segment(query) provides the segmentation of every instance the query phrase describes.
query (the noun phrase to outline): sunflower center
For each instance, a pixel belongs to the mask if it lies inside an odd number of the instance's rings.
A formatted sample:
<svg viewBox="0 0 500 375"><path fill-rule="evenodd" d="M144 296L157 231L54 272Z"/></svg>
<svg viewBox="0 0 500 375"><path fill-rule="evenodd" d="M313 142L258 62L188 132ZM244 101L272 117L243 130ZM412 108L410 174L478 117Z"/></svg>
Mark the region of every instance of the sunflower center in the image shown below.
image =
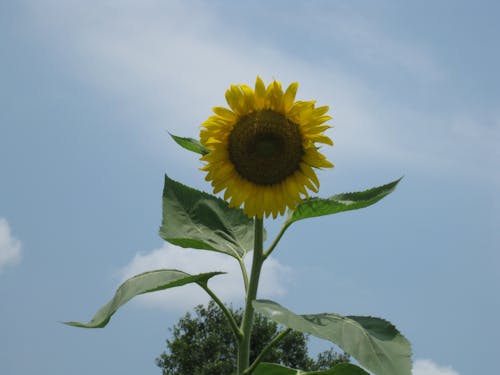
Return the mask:
<svg viewBox="0 0 500 375"><path fill-rule="evenodd" d="M229 137L228 147L229 157L237 172L244 178L258 185L273 185L281 182L291 175L298 169L303 156L302 137L298 125L290 121L282 114L269 110L261 110L242 117L234 127Z"/></svg>

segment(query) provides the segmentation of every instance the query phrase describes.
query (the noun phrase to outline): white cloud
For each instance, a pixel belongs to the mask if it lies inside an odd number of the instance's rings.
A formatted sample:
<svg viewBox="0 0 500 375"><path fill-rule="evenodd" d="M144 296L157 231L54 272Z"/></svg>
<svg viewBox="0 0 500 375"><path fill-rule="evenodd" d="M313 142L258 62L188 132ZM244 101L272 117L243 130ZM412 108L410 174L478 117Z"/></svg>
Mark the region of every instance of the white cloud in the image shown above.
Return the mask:
<svg viewBox="0 0 500 375"><path fill-rule="evenodd" d="M337 146L325 149L326 156L339 166L354 161L361 161L366 168L391 163L404 166L405 173L414 166L426 173L454 173L462 177L465 170L487 179L499 179L491 171L495 166L500 125L495 116L480 110L473 121L457 124L457 120L470 117L470 107L450 108L432 113L424 113L417 103L402 100L395 105L395 95L389 92L380 93L379 89L360 79L350 66L324 51L320 59L308 58L296 48L274 43L272 39L259 38L249 29L224 22L224 14L204 1L172 1L167 3L154 0L139 3L130 1L90 2L85 3L56 1L32 4L33 19L49 48L55 49L81 79L96 86L98 90L120 98L120 110L136 110L140 112L141 124L134 130L153 153L178 152L176 147L166 147L166 131L185 136L195 136L213 105L224 105L224 91L231 82L250 83L258 73L266 80L276 77L284 82L298 81L302 84L298 94L301 99L318 98L318 104L332 104L335 129L330 133ZM306 7L291 12L275 13L277 25L295 24L303 32L336 46L342 46L354 60L362 60L363 66L392 67L395 74L405 74L409 86L426 80L432 88L432 82L446 80L446 67L438 65L428 46L384 31L383 27L365 15L341 7L334 12L308 12ZM303 23L304 11L311 18L311 22ZM485 133L483 123L492 123ZM475 135L471 141L469 134ZM186 163L183 157L179 162Z"/></svg>
<svg viewBox="0 0 500 375"><path fill-rule="evenodd" d="M0 272L4 266L11 264L11 265L16 264L20 261L21 257L21 242L17 239L12 236L11 233L9 224L6 219L0 217Z"/></svg>
<svg viewBox="0 0 500 375"><path fill-rule="evenodd" d="M132 105L147 105L157 119L156 123L164 131L165 124L169 124L169 131L187 134L196 134L200 122L208 115L212 106L224 104L224 92L229 84L234 82L251 84L257 74L268 80L274 77L285 82L298 80L301 84L300 97L306 100L316 96L321 104L334 103L336 108L348 113L349 123L365 123L374 116L369 110L375 103L366 103L367 98L373 98L374 94L356 77L349 74L338 64L321 65L314 59L306 59L299 53L288 52L285 45L274 45L272 41L254 38L250 30L228 27L219 14L205 3L196 1L184 2L169 2L167 7L156 1L148 1L146 5L138 6L128 2L120 2L119 11L100 2L87 2L85 7L69 3L56 2L50 7L33 4L33 10L40 29L47 34L47 44L58 43L50 47L60 49L74 65L79 76L83 75L101 89L132 100ZM371 121L378 123L377 132L364 133L373 145L383 122ZM339 27L338 32L322 36L328 40L334 35L341 40L348 30ZM359 24L356 29L366 37L374 32L373 28L366 30ZM287 13L281 17L282 24L289 24L292 14ZM386 56L398 55L393 48ZM165 121L174 117L182 121ZM386 36L379 38L388 44ZM304 27L301 22L297 21L297 27ZM373 44L370 38L364 45ZM331 30L330 20L326 30ZM58 14L66 14L63 19Z"/></svg>
<svg viewBox="0 0 500 375"><path fill-rule="evenodd" d="M431 360L427 359L419 359L414 362L413 367L413 372L412 370L413 375L459 375L459 373L454 370L449 366L444 367L437 364Z"/></svg>
<svg viewBox="0 0 500 375"><path fill-rule="evenodd" d="M227 274L213 277L209 282L209 286L223 302L232 302L236 304L241 304L243 300L244 290L239 264L236 260L226 255L210 251L188 249L180 248L166 243L160 248L147 253L139 253L124 267L118 272L123 280L139 273L156 269L178 269L193 274L214 271L220 271L227 272ZM193 307L198 304L206 304L209 300L208 295L198 286L193 284L140 296L137 299L147 306L158 307L169 310L182 311ZM268 298L280 296L286 293L287 283L291 281L291 268L281 264L276 259L269 257L264 265L259 286L258 298ZM251 260L251 254L244 259L248 270Z"/></svg>

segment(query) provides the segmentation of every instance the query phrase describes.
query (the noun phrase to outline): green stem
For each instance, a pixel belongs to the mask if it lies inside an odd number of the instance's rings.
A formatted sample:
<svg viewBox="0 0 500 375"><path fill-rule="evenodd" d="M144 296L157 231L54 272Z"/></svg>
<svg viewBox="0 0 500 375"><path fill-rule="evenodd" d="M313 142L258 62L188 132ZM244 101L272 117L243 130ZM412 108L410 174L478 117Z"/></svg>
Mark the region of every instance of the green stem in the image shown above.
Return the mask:
<svg viewBox="0 0 500 375"><path fill-rule="evenodd" d="M251 372L255 370L255 369L270 349L280 341L287 335L293 330L289 328L288 328L277 335L266 345L251 365L245 370L244 374L246 375L251 374Z"/></svg>
<svg viewBox="0 0 500 375"><path fill-rule="evenodd" d="M249 281L248 280L248 276L246 268L244 263L244 259L243 258L239 258L238 260L240 267L242 273L245 290L245 294L248 290L248 285Z"/></svg>
<svg viewBox="0 0 500 375"><path fill-rule="evenodd" d="M237 340L241 340L241 339L243 335L235 320L233 315L225 305L210 288L208 288L206 281L205 283L201 283L200 285L210 296L213 300L221 309L227 318L229 322L235 336Z"/></svg>
<svg viewBox="0 0 500 375"><path fill-rule="evenodd" d="M264 261L263 252L263 219L255 218L254 241L254 248L251 272L248 288L246 295L245 308L240 329L243 335L239 343L238 351L237 372L238 375L245 375L245 370L249 367L250 357L250 341L254 317L254 309L252 303L256 298L259 280L262 267Z"/></svg>

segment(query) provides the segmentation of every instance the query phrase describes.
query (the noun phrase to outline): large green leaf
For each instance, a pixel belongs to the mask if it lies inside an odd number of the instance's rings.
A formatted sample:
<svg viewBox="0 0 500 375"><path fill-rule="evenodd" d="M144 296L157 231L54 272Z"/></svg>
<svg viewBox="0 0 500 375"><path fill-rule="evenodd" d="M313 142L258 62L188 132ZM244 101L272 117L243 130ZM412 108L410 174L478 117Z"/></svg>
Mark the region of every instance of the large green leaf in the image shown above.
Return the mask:
<svg viewBox="0 0 500 375"><path fill-rule="evenodd" d="M374 204L392 192L401 179L401 178L388 184L359 192L346 193L335 195L329 198L312 198L299 203L295 209L290 214L285 224L287 226L296 221L308 218L334 214L345 211L360 209Z"/></svg>
<svg viewBox="0 0 500 375"><path fill-rule="evenodd" d="M409 343L390 322L379 318L356 316L343 316L332 313L326 313L311 315L297 315L273 301L263 300L254 301L255 310L271 319L292 329L334 342L347 353L354 357L360 364L377 375L411 375L411 349Z"/></svg>
<svg viewBox="0 0 500 375"><path fill-rule="evenodd" d="M286 367L281 365L270 363L261 363L256 369L253 373L253 375L369 375L366 371L359 367L355 365L348 363L341 363L336 365L332 368L328 370L306 372L299 370Z"/></svg>
<svg viewBox="0 0 500 375"><path fill-rule="evenodd" d="M181 137L170 134L174 141L182 147L188 150L199 154L204 155L210 152L206 147L202 145L199 141L192 138Z"/></svg>
<svg viewBox="0 0 500 375"><path fill-rule="evenodd" d="M66 322L65 324L77 327L88 328L101 328L105 327L114 313L123 305L131 299L138 295L162 290L180 286L191 283L206 283L212 277L219 274L223 274L223 272L212 272L193 275L177 270L169 270L163 269L143 273L130 278L120 285L112 299L107 304L100 308L94 316L88 323L72 322Z"/></svg>
<svg viewBox="0 0 500 375"><path fill-rule="evenodd" d="M203 249L221 252L241 260L248 251L253 250L253 241L254 227L253 220L246 216L241 209L229 208L227 202L212 195L188 187L165 176L165 182L163 194L163 218L160 230L160 236L165 240L173 244L187 248Z"/></svg>

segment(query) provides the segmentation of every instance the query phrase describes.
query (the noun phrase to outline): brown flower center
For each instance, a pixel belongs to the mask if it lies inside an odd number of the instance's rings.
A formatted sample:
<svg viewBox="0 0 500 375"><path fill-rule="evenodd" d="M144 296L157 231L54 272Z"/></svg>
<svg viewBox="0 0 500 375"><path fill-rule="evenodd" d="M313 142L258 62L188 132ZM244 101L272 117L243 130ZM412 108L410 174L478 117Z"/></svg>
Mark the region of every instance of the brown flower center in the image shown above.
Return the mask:
<svg viewBox="0 0 500 375"><path fill-rule="evenodd" d="M240 176L258 185L273 185L281 182L298 170L303 156L302 137L298 125L290 121L282 114L269 110L260 110L242 117L234 127L229 137L228 148L230 159Z"/></svg>

